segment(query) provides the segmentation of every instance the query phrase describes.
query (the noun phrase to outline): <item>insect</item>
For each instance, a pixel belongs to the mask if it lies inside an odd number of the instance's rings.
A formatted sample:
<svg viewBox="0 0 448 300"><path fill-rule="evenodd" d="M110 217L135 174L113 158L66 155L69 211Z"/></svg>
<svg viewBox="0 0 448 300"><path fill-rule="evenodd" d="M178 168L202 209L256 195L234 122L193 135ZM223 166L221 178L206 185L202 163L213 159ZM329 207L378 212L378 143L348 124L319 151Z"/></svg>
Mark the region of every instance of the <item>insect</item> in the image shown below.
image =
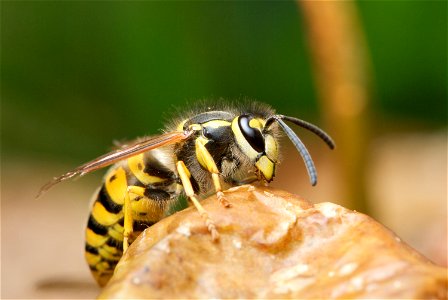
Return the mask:
<svg viewBox="0 0 448 300"><path fill-rule="evenodd" d="M230 206L223 193L226 188L256 181L269 183L274 177L279 158L279 149L278 142L281 131L291 140L303 159L313 186L317 183L317 173L311 156L299 138L285 122L289 122L309 130L319 137L332 149L335 145L331 137L318 127L303 120L278 114L269 106L254 102L244 104L226 106L215 104L200 108L177 118L165 127L164 134L139 139L112 152L108 153L54 179L42 187L39 195L57 183L77 176L81 176L109 165L115 164L107 173L101 186L95 195L86 230L85 257L95 279L102 286L106 284L112 275L116 264L132 241L145 229L171 213L182 197L187 197L198 210L214 240L218 239L219 234L213 221L198 201L214 192L220 202L225 208Z"/></svg>

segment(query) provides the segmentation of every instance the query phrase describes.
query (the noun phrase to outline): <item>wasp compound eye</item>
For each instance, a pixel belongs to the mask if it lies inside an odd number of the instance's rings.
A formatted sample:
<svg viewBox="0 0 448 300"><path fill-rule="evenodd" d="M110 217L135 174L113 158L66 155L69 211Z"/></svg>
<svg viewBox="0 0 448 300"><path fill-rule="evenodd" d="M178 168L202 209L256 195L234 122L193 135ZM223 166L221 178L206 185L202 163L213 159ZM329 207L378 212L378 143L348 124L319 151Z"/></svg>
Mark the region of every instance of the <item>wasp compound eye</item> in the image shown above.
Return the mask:
<svg viewBox="0 0 448 300"><path fill-rule="evenodd" d="M264 152L265 148L264 138L259 129L250 126L250 122L252 118L251 116L245 115L241 115L238 119L238 124L241 131L244 137L253 149L259 153Z"/></svg>

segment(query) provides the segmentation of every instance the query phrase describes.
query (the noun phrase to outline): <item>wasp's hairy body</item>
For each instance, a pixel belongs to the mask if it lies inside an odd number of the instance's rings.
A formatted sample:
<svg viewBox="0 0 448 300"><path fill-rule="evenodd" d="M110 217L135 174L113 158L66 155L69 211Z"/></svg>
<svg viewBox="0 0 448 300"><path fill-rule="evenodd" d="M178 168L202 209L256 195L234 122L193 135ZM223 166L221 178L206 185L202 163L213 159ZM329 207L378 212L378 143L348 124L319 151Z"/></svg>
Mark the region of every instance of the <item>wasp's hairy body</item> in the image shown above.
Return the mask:
<svg viewBox="0 0 448 300"><path fill-rule="evenodd" d="M226 207L230 206L222 192L226 188L256 181L271 182L274 177L279 155L278 144L279 130L283 130L302 155L313 185L318 181L313 162L302 142L283 121L283 119L310 130L320 137L333 149L334 144L330 137L317 127L302 120L275 114L274 110L268 106L252 102L239 106L230 106L210 105L190 112L176 119L165 128L166 133L157 137L141 139L131 145L105 155L57 178L42 188L43 191L61 181L116 163L105 176L103 184L94 198L86 230L85 257L93 274L99 285L105 285L109 280L118 261L127 247L141 231L173 212L182 198L188 197L199 211L214 239L219 236L214 224L198 201L216 191L219 200Z"/></svg>

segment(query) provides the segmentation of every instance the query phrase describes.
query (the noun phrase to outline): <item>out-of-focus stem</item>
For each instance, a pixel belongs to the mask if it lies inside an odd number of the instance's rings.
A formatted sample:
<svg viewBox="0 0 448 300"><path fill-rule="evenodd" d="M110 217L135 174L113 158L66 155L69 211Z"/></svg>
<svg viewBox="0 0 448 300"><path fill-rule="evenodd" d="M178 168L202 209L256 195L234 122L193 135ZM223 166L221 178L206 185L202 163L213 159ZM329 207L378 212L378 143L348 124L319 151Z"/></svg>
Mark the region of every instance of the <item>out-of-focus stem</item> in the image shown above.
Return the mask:
<svg viewBox="0 0 448 300"><path fill-rule="evenodd" d="M337 186L342 202L349 207L364 212L368 210L365 188L367 146L368 138L368 87L369 83L367 57L367 51L356 8L356 2L350 1L298 1L299 7L303 13L313 63L319 98L326 123L337 144L336 159Z"/></svg>

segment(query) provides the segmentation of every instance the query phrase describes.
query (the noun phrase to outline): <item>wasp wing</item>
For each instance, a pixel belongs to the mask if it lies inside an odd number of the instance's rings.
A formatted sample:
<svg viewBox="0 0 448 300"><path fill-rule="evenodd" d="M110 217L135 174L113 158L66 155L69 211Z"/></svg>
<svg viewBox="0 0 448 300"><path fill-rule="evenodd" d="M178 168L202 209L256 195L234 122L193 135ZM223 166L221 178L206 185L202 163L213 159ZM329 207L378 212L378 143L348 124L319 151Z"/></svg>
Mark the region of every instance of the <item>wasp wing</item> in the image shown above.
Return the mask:
<svg viewBox="0 0 448 300"><path fill-rule="evenodd" d="M79 167L60 176L56 177L41 188L36 198L38 198L45 192L55 185L61 182L76 176L82 176L96 170L110 165L124 159L162 146L182 141L188 138L194 131L177 132L171 132L141 140L131 145L126 145L121 148L101 156L80 166Z"/></svg>

